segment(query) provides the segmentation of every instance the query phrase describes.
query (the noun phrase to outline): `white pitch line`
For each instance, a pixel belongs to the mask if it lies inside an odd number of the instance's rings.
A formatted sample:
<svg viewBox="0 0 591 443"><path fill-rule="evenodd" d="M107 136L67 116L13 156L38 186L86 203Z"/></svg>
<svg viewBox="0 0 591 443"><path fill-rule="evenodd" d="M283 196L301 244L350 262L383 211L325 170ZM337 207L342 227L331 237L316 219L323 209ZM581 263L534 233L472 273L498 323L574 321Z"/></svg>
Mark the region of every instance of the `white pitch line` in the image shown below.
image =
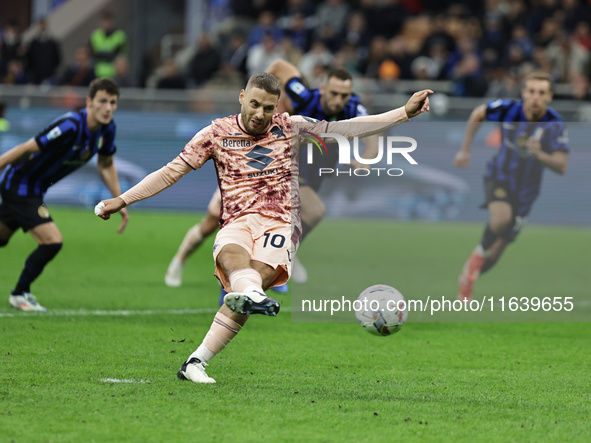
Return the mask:
<svg viewBox="0 0 591 443"><path fill-rule="evenodd" d="M108 378L104 378L99 380L104 383L141 383L139 384L146 383L152 383L148 380L138 380L122 379Z"/></svg>
<svg viewBox="0 0 591 443"><path fill-rule="evenodd" d="M203 309L188 309L166 310L83 310L49 310L46 312L28 312L0 313L0 318L5 317L22 317L34 315L39 316L66 316L70 317L101 316L123 316L146 315L164 315L169 314L173 315L194 314L209 314L217 312L219 309L209 308Z"/></svg>

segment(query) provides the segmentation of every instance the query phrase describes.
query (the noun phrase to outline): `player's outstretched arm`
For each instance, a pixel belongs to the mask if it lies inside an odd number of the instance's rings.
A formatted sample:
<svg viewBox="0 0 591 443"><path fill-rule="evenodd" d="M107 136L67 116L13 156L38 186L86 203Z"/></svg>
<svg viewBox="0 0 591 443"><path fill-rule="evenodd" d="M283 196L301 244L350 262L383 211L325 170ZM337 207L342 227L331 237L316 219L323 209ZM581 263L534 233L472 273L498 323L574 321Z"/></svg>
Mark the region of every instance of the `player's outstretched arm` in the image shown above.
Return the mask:
<svg viewBox="0 0 591 443"><path fill-rule="evenodd" d="M470 151L473 140L480 126L481 122L485 120L486 116L486 105L480 105L473 110L468 120L468 124L465 133L464 139L461 147L454 159L454 163L455 167L464 168L470 165Z"/></svg>
<svg viewBox="0 0 591 443"><path fill-rule="evenodd" d="M117 171L113 161L113 155L106 156L99 154L97 164L98 171L103 181L113 196L114 197L118 197L121 193ZM122 220L117 233L123 233L128 222L129 218L128 212L124 207L119 210L122 216Z"/></svg>
<svg viewBox="0 0 591 443"><path fill-rule="evenodd" d="M100 202L95 208L95 214L103 219L108 220L112 214L121 210L127 206L155 195L171 186L187 173L194 170L179 157L178 157L165 166L147 176L139 183L118 197Z"/></svg>
<svg viewBox="0 0 591 443"><path fill-rule="evenodd" d="M315 123L311 125L307 125L306 130L316 133L331 133L340 134L350 139L356 136L361 138L381 133L397 125L408 121L409 119L429 110L429 95L434 92L431 90L424 90L416 93L411 97L405 106L386 112L380 114L361 116L346 120Z"/></svg>
<svg viewBox="0 0 591 443"><path fill-rule="evenodd" d="M33 137L25 142L16 146L0 156L0 171L6 166L14 162L23 156L32 154L38 152L40 149L37 143Z"/></svg>
<svg viewBox="0 0 591 443"><path fill-rule="evenodd" d="M421 114L421 113L429 111L429 95L434 93L432 90L427 89L414 93L408 101L405 106L405 110L407 115L409 119Z"/></svg>

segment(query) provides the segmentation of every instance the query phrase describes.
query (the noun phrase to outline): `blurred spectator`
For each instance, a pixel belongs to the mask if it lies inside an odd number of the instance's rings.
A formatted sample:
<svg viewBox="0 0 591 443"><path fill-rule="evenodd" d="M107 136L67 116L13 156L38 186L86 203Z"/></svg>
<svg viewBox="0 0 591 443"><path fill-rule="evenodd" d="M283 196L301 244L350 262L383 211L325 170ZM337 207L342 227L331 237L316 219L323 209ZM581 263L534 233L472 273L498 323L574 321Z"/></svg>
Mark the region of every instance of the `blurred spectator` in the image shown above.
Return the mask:
<svg viewBox="0 0 591 443"><path fill-rule="evenodd" d="M314 16L315 12L315 8L313 4L308 0L288 0L287 4L280 14L280 17L277 21L278 26L285 28L290 27L289 23L288 23L295 14L301 14L307 19Z"/></svg>
<svg viewBox="0 0 591 443"><path fill-rule="evenodd" d="M367 29L365 17L361 12L352 12L349 17L346 25L338 39L341 44L341 48L344 45L353 45L356 49L358 58L361 59L367 56L368 49L371 43L371 35Z"/></svg>
<svg viewBox="0 0 591 443"><path fill-rule="evenodd" d="M239 32L235 32L230 35L229 43L221 46L221 69L227 74L231 72L235 72L245 79L247 72L246 62L248 49L245 36Z"/></svg>
<svg viewBox="0 0 591 443"><path fill-rule="evenodd" d="M525 26L527 30L528 21L527 10L527 6L524 0L510 0L508 3L508 8L504 16L504 29L506 34L509 34L511 30L517 25Z"/></svg>
<svg viewBox="0 0 591 443"><path fill-rule="evenodd" d="M100 27L91 33L89 45L91 50L95 68L95 73L96 77L100 77L113 78L115 74L114 59L120 55L127 55L128 47L127 35L123 30L114 28L114 17L111 11L104 11L101 16Z"/></svg>
<svg viewBox="0 0 591 443"><path fill-rule="evenodd" d="M528 30L530 35L535 35L542 31L544 26L544 22L553 17L558 9L558 0L540 0L535 3L532 11L528 14L529 18L528 23Z"/></svg>
<svg viewBox="0 0 591 443"><path fill-rule="evenodd" d="M318 7L316 13L316 36L328 47L334 51L339 48L342 43L337 40L344 30L349 8L349 6L342 0L324 0Z"/></svg>
<svg viewBox="0 0 591 443"><path fill-rule="evenodd" d="M532 57L532 61L534 65L536 70L544 71L552 75L553 78L561 78L554 66L552 62L549 58L545 47L539 46L535 46L533 52Z"/></svg>
<svg viewBox="0 0 591 443"><path fill-rule="evenodd" d="M575 100L586 101L591 101L591 96L590 83L588 78L583 74L578 72L574 72L571 76L572 96L571 98Z"/></svg>
<svg viewBox="0 0 591 443"><path fill-rule="evenodd" d="M284 37L280 44L281 51L284 53L283 58L295 66L299 64L301 59L303 55L303 51L298 47L295 46L290 38Z"/></svg>
<svg viewBox="0 0 591 443"><path fill-rule="evenodd" d="M10 128L10 124L9 122L5 117L6 104L4 102L0 102L0 133L4 132L8 132Z"/></svg>
<svg viewBox="0 0 591 443"><path fill-rule="evenodd" d="M535 35L535 44L540 45L545 47L557 37L560 35L561 31L558 22L552 18L548 18L543 21L540 31Z"/></svg>
<svg viewBox="0 0 591 443"><path fill-rule="evenodd" d="M584 50L588 52L591 48L591 40L590 27L588 22L579 21L576 26L572 34L571 39L571 44L579 46Z"/></svg>
<svg viewBox="0 0 591 443"><path fill-rule="evenodd" d="M259 72L263 72L272 62L279 58L284 58L285 54L281 48L276 42L271 32L263 35L261 43L257 44L249 49L247 55L247 70L249 76Z"/></svg>
<svg viewBox="0 0 591 443"><path fill-rule="evenodd" d="M390 38L396 35L400 32L402 25L407 14L403 6L396 0L361 0L360 3L367 20L368 27L374 35L384 36L382 37Z"/></svg>
<svg viewBox="0 0 591 443"><path fill-rule="evenodd" d="M249 48L261 43L264 37L269 35L273 38L275 42L279 42L283 36L283 32L276 24L275 15L269 9L261 12L258 19L258 23L251 31L248 37L247 42Z"/></svg>
<svg viewBox="0 0 591 443"><path fill-rule="evenodd" d="M571 40L566 35L562 34L551 42L546 49L546 53L556 70L557 76L560 81L570 81L570 72L583 72L584 68L589 59L589 52L583 46L576 44L572 44Z"/></svg>
<svg viewBox="0 0 591 443"><path fill-rule="evenodd" d="M174 59L167 59L164 64L164 72L162 77L158 80L156 88L161 89L186 89L186 81L185 77L181 74L179 72L178 66Z"/></svg>
<svg viewBox="0 0 591 443"><path fill-rule="evenodd" d="M520 98L520 87L517 73L510 73L505 69L500 67L491 71L491 78L488 79L489 86L487 91L486 96L492 98Z"/></svg>
<svg viewBox="0 0 591 443"><path fill-rule="evenodd" d="M411 64L411 71L414 79L419 80L423 80L436 79L439 73L439 68L433 59L429 57L425 56L420 56L415 58Z"/></svg>
<svg viewBox="0 0 591 443"><path fill-rule="evenodd" d="M508 46L507 50L507 54L504 61L503 65L510 71L517 70L527 59L520 45L513 44Z"/></svg>
<svg viewBox="0 0 591 443"><path fill-rule="evenodd" d="M578 23L581 22L587 23L591 22L591 3L587 2L586 3L579 0L562 0L562 6L564 9L564 18L562 23L563 29L568 30L575 29Z"/></svg>
<svg viewBox="0 0 591 443"><path fill-rule="evenodd" d="M9 62L14 59L21 57L23 54L23 50L21 42L21 37L19 32L17 22L13 19L11 19L7 22L0 40L0 78L3 78L7 75Z"/></svg>
<svg viewBox="0 0 591 443"><path fill-rule="evenodd" d="M196 51L189 63L187 75L190 83L199 86L208 81L219 68L221 63L220 51L212 44L211 37L207 32L203 32L199 38Z"/></svg>
<svg viewBox="0 0 591 443"><path fill-rule="evenodd" d="M49 33L46 18L41 18L38 23L37 34L31 42L28 47L26 55L28 76L33 84L40 84L46 82L52 84L56 84L56 77L58 68L61 62L61 52L59 44Z"/></svg>
<svg viewBox="0 0 591 443"><path fill-rule="evenodd" d="M62 75L59 84L62 85L66 85L78 87L88 87L95 78L95 71L91 59L90 49L84 45L76 49L74 56L75 60L73 64L68 67Z"/></svg>
<svg viewBox="0 0 591 443"><path fill-rule="evenodd" d="M488 88L481 65L480 57L474 42L470 37L461 37L458 42L456 51L451 56L447 67L449 76L454 80L454 84L453 88L455 95L459 96L480 97L484 96Z"/></svg>
<svg viewBox="0 0 591 443"><path fill-rule="evenodd" d="M320 41L316 41L312 46L309 52L303 55L298 65L298 69L307 80L311 89L318 87L320 85L313 78L318 74L318 66L324 66L324 67L332 65L333 59L333 55Z"/></svg>
<svg viewBox="0 0 591 443"><path fill-rule="evenodd" d="M368 55L360 64L360 72L366 77L375 79L379 78L379 70L380 66L387 57L387 41L385 37L381 36L376 36L372 40Z"/></svg>
<svg viewBox="0 0 591 443"><path fill-rule="evenodd" d="M7 72L3 79L3 83L10 85L25 85L29 82L24 69L24 64L20 58L12 58L8 63Z"/></svg>
<svg viewBox="0 0 591 443"><path fill-rule="evenodd" d="M406 43L402 37L396 37L391 39L388 43L388 57L393 61L394 61L400 70L400 79L411 79L412 77L411 66L413 58L406 50Z"/></svg>
<svg viewBox="0 0 591 443"><path fill-rule="evenodd" d="M532 39L528 35L526 27L522 25L517 25L513 28L511 38L508 43L508 47L514 46L518 46L521 50L523 54L526 59L530 59L533 55L534 43Z"/></svg>
<svg viewBox="0 0 591 443"><path fill-rule="evenodd" d="M356 46L349 44L345 44L338 52L334 54L332 65L335 68L339 67L348 70L351 74L356 75L360 74L360 60Z"/></svg>
<svg viewBox="0 0 591 443"><path fill-rule="evenodd" d="M312 39L312 32L307 28L305 16L301 13L297 13L292 16L289 27L283 30L283 33L285 37L289 38L294 46L305 52L309 50Z"/></svg>
<svg viewBox="0 0 591 443"><path fill-rule="evenodd" d="M455 49L455 40L450 34L447 29L447 22L446 17L442 14L437 14L431 21L431 32L424 42L421 51L422 54L427 55L430 51L431 45L443 45L445 52L450 53Z"/></svg>
<svg viewBox="0 0 591 443"><path fill-rule="evenodd" d="M504 50L507 39L505 30L502 26L502 16L497 13L488 12L485 18L481 48L489 52L494 51L496 60L500 60L504 55Z"/></svg>
<svg viewBox="0 0 591 443"><path fill-rule="evenodd" d="M116 57L113 63L114 64L115 72L113 79L119 87L134 87L136 86L135 82L132 77L130 70L130 63L128 59L125 55L121 55Z"/></svg>

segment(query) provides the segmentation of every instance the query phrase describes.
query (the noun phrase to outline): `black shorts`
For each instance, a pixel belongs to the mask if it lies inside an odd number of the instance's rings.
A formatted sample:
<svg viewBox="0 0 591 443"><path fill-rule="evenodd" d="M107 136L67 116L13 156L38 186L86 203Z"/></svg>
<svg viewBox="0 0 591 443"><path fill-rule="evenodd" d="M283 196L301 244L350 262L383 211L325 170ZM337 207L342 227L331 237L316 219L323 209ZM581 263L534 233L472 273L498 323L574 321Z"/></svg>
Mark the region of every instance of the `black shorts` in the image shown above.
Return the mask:
<svg viewBox="0 0 591 443"><path fill-rule="evenodd" d="M511 192L507 183L490 178L484 178L485 201L480 207L486 209L491 202L500 201L508 203L512 208L513 217L511 226L502 237L508 243L513 242L522 229L526 222L526 216L529 211L531 204L526 207L520 203L515 193Z"/></svg>
<svg viewBox="0 0 591 443"><path fill-rule="evenodd" d="M0 221L4 223L10 230L15 231L20 227L25 232L39 225L53 221L48 210L43 201L42 197L25 197L15 196L5 192L1 192L2 202L0 205Z"/></svg>
<svg viewBox="0 0 591 443"><path fill-rule="evenodd" d="M518 202L516 196L510 191L507 183L490 178L484 178L485 201L481 207L483 208L487 208L489 203L496 201L502 201L510 204L516 213Z"/></svg>

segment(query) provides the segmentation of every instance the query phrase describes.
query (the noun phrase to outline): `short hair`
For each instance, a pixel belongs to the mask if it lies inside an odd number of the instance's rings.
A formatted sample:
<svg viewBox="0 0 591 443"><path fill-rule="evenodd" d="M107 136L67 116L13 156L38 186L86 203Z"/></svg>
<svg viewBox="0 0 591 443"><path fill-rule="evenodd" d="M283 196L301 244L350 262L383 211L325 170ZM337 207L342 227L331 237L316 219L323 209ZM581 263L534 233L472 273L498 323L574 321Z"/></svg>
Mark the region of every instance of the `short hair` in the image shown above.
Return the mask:
<svg viewBox="0 0 591 443"><path fill-rule="evenodd" d="M276 95L279 97L281 93L281 84L279 80L274 75L264 72L255 74L250 77L246 86L245 90L248 90L252 87L260 88L271 94Z"/></svg>
<svg viewBox="0 0 591 443"><path fill-rule="evenodd" d="M335 77L341 80L345 81L350 80L352 81L352 75L348 70L344 68L339 67L337 68L333 68L327 73L325 83L326 81L327 83L330 78Z"/></svg>
<svg viewBox="0 0 591 443"><path fill-rule="evenodd" d="M553 88L553 81L551 76L549 73L542 71L536 71L529 73L524 79L524 80L523 84L525 88L526 83L530 80L540 80L549 82L550 90L551 92Z"/></svg>
<svg viewBox="0 0 591 443"><path fill-rule="evenodd" d="M92 99L94 98L98 91L105 91L111 95L116 95L118 98L120 94L118 85L112 80L107 78L97 78L92 81L89 86L89 91L88 96Z"/></svg>

